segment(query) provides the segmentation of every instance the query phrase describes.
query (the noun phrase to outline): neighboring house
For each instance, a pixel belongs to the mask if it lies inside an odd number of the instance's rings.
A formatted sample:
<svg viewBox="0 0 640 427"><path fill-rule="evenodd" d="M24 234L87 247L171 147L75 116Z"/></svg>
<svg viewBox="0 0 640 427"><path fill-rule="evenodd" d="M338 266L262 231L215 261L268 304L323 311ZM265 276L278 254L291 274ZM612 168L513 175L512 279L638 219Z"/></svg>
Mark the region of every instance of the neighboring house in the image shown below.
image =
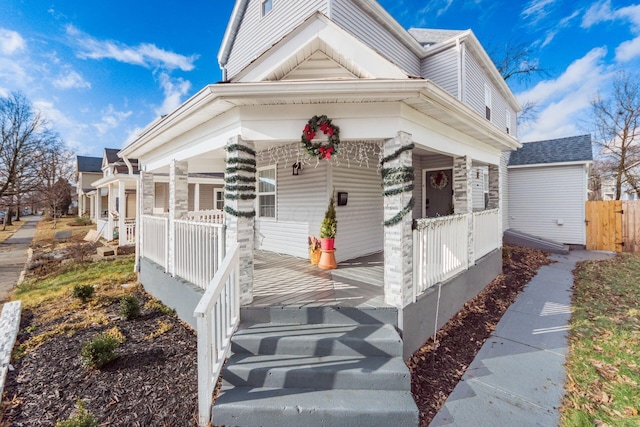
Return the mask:
<svg viewBox="0 0 640 427"><path fill-rule="evenodd" d="M615 179L611 178L606 178L602 180L601 187L601 199L606 201L611 200L615 200L616 196L615 185ZM620 200L638 200L638 195L634 190L628 183L624 182L622 185L622 188Z"/></svg>
<svg viewBox="0 0 640 427"><path fill-rule="evenodd" d="M92 221L96 221L95 206L92 195L95 195L95 189L91 184L95 181L103 176L102 169L102 158L98 157L76 156L76 184L77 196L78 216L88 216Z"/></svg>
<svg viewBox="0 0 640 427"><path fill-rule="evenodd" d="M472 31L405 30L374 0L263 1L237 0L218 56L225 82L207 86L174 111L150 124L136 139L118 153L123 159L138 158L140 166L140 280L148 291L165 301L186 321L195 326L194 307L202 296L198 329L202 355L208 354L214 368L201 358L199 368L217 370L228 351L228 336L212 335L208 319L215 305L217 335L235 331L238 318L229 300L208 300L239 294L241 320L247 320L253 304L313 310L307 306L330 305L312 289L326 277L332 277L332 289L349 290L349 296L338 303L355 305L363 322L377 309L393 315L392 325L402 331L404 356L408 356L501 271L502 201L506 170L503 152L517 149L516 115L520 106ZM338 196L337 270L319 278L309 267L288 269L276 254L307 258L307 235L317 235L329 198ZM226 182L215 199L217 212L200 213L192 201L204 194L196 188L195 174L216 174ZM324 317L317 312L305 311L304 319ZM206 407L212 396L200 396ZM350 280L337 278L352 271ZM200 373L201 382L213 377Z"/></svg>
<svg viewBox="0 0 640 427"><path fill-rule="evenodd" d="M98 235L109 241L116 240L120 246L136 244L137 189L139 176L138 163L136 159L124 159L118 156L118 149L105 148L103 157L101 161L101 177L90 184L95 188L94 200Z"/></svg>
<svg viewBox="0 0 640 427"><path fill-rule="evenodd" d="M593 158L590 134L572 137L525 143L522 147L510 155L508 178L509 193L508 198L508 214L509 228L529 234L565 244L586 245L585 210L585 203L588 199L588 189L589 173Z"/></svg>

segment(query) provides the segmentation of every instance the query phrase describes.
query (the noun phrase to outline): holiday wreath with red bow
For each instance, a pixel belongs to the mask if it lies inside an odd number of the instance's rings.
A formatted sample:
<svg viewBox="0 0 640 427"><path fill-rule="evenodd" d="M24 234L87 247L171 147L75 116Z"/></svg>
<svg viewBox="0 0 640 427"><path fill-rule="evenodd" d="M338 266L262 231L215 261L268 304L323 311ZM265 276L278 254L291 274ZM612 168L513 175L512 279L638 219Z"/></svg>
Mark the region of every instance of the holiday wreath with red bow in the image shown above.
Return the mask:
<svg viewBox="0 0 640 427"><path fill-rule="evenodd" d="M326 115L312 117L304 128L302 134L301 141L305 149L310 156L322 159L330 159L332 155L337 154L340 141L339 136L339 127L333 125L331 119L328 119ZM312 141L316 136L318 129L328 136L328 140L315 143Z"/></svg>

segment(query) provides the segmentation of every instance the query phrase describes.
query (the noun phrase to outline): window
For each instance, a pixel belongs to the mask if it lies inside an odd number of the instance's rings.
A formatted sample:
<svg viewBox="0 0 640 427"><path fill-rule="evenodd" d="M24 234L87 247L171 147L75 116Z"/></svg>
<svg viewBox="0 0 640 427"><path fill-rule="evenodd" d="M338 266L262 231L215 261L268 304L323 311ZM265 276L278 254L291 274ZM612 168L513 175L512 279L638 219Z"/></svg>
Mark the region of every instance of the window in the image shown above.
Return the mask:
<svg viewBox="0 0 640 427"><path fill-rule="evenodd" d="M506 132L507 134L511 134L511 115L510 111L506 110L505 118L506 126Z"/></svg>
<svg viewBox="0 0 640 427"><path fill-rule="evenodd" d="M485 108L486 118L487 120L491 120L491 91L488 85L485 84L484 88L485 92Z"/></svg>
<svg viewBox="0 0 640 427"><path fill-rule="evenodd" d="M276 218L276 169L275 165L270 167L258 169L258 216L264 218Z"/></svg>
<svg viewBox="0 0 640 427"><path fill-rule="evenodd" d="M219 210L223 210L224 208L224 190L222 189L216 189L214 194L215 198L215 209Z"/></svg>
<svg viewBox="0 0 640 427"><path fill-rule="evenodd" d="M263 17L271 11L273 6L273 0L263 0L262 2L261 9L262 15Z"/></svg>

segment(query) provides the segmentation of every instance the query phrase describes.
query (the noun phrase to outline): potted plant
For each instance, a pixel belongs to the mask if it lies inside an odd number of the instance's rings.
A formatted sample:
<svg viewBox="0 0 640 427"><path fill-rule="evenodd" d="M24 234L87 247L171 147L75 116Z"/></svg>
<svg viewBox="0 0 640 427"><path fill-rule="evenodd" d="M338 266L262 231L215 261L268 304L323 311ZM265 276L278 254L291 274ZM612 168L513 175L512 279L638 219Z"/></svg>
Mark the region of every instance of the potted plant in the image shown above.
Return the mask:
<svg viewBox="0 0 640 427"><path fill-rule="evenodd" d="M321 249L324 250L334 250L334 244L335 238L337 231L337 224L335 206L333 197L331 197L325 216L322 222L320 227Z"/></svg>
<svg viewBox="0 0 640 427"><path fill-rule="evenodd" d="M314 236L308 236L308 244L311 264L316 265L318 264L321 254L321 244L319 239Z"/></svg>

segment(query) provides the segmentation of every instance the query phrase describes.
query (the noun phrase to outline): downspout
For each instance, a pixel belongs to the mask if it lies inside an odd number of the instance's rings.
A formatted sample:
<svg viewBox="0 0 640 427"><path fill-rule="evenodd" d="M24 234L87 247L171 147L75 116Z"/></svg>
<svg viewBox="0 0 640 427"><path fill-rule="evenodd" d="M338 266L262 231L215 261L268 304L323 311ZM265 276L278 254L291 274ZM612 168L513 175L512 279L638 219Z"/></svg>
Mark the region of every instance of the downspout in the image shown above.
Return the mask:
<svg viewBox="0 0 640 427"><path fill-rule="evenodd" d="M133 169L131 164L128 158L129 157L124 156L123 159L125 163L126 164L128 169L128 173L129 175L133 175Z"/></svg>

